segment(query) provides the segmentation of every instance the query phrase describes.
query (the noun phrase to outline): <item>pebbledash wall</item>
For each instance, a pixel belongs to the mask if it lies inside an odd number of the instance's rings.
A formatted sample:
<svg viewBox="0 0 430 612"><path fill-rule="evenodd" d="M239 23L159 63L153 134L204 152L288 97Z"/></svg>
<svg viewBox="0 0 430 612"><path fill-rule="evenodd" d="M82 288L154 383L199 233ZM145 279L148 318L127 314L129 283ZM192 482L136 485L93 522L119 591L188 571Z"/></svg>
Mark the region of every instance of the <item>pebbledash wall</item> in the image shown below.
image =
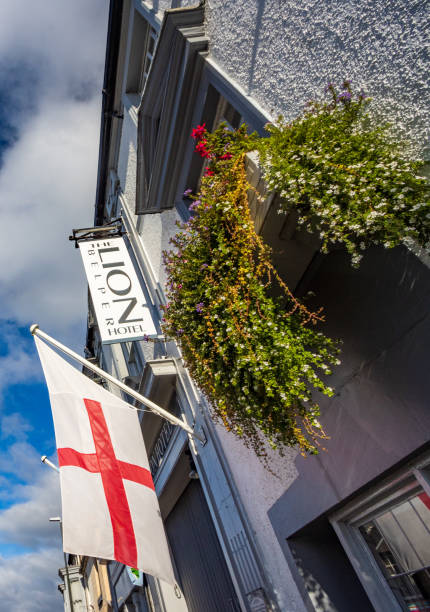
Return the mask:
<svg viewBox="0 0 430 612"><path fill-rule="evenodd" d="M263 567L268 586L273 592L266 595L273 598L273 604L280 610L303 610L303 603L268 517L268 510L284 491L288 482L293 482L296 471L292 462L274 455L272 459L273 470L279 476L275 479L269 475L259 460L231 435L227 434L223 428L215 427L228 461L230 477L234 482L251 525L252 531L261 553L259 560ZM166 278L162 260L162 252L170 247L169 240L177 231L176 222L182 219L176 208L157 214L150 214L137 217L133 213L136 194L137 126L137 112L125 98L124 115L118 161L118 177L123 190L121 200L122 206L128 210L128 216L138 229L138 233L142 240L140 247L151 267L156 281L161 291L164 287ZM152 359L151 346L143 344L143 349L146 354L146 359ZM267 112L266 119L271 118ZM291 458L296 455L292 451ZM209 464L208 471L212 469Z"/></svg>
<svg viewBox="0 0 430 612"><path fill-rule="evenodd" d="M430 425L426 403L430 390L424 368L426 357L423 347L430 334L426 308L430 290L429 268L403 247L391 252L375 249L368 252L359 271L352 271L344 254L338 251L326 257L315 256L296 287L299 294L311 289L316 292L316 305L324 305L327 318L326 332L345 341L341 365L332 382L340 393L323 406L327 428L332 437L321 457L303 459L292 449L282 458L274 452L270 458L275 477L233 436L217 425L207 432L222 457L214 461L202 451L202 463L197 462L212 509L217 507L217 476L221 461L237 501L232 522L240 514L253 542L268 604L283 611L326 610L374 610L370 602L328 522L328 515L428 446ZM322 93L326 84L347 78L374 98L376 112L410 138L422 154L428 151L430 93L427 75L430 2L405 0L330 2L279 0L253 0L243 3L232 0L206 0L204 29L209 43L204 62L256 120L252 127L262 132L265 121L281 113L290 119L300 112L307 100ZM136 260L144 279L162 298L165 278L161 257L176 229L176 221L184 218L183 205L179 200L174 207L156 213L135 215L139 99L124 92L123 83L130 54L127 19L136 10L159 32L165 9L194 5L190 2L147 2L124 2L116 88L116 107L124 116L113 121L106 177L106 200L116 197L111 216L122 211ZM131 373L118 345L103 349L104 364L123 378ZM161 356L157 348L148 343L138 343L145 362ZM229 513L224 512L217 525L219 533L228 531ZM348 587L348 592L332 583L336 572ZM108 171L118 178L120 187L109 184ZM199 412L202 399L196 396L194 411ZM170 344L167 356L180 356ZM183 179L178 194L190 186ZM323 520L315 535L311 526ZM267 229L267 240L273 239L273 230ZM241 599L243 609L251 604Z"/></svg>
<svg viewBox="0 0 430 612"><path fill-rule="evenodd" d="M267 584L265 590L273 589L272 593L266 592L267 596L279 610L302 611L303 607L301 598L267 515L268 510L285 489L286 482L293 479L295 471L293 465L274 457L276 464L275 471L280 475L277 479L267 478L268 474L259 461L231 436L228 436L222 428L217 427L217 433L229 460L238 462L238 468L234 478L229 464L229 478L234 481L251 526L253 535L262 553L259 560L263 568ZM160 292L164 289L166 277L162 261L162 251L169 248L169 240L177 231L176 222L182 218L175 208L161 213L138 216L134 216L134 206L136 194L137 118L136 108L130 105L126 96L125 101L118 160L118 177L122 190L120 201L124 218L128 218L130 224L135 225L140 241L139 248L151 270ZM155 357L153 345L149 343L140 343L147 362ZM216 493L215 483L217 476L215 471L212 480L210 475L216 468L209 461L207 465L208 485L214 487L212 494ZM115 361L115 355L110 356L111 348L107 347L105 351L108 360ZM173 600L169 609L174 611L178 603ZM178 353L170 348L170 353L177 357ZM128 372L122 371L123 376ZM123 356L119 355L120 362Z"/></svg>
<svg viewBox="0 0 430 612"><path fill-rule="evenodd" d="M227 72L244 91L275 117L280 113L290 120L301 111L308 100L320 95L327 83L350 79L355 89L362 89L374 99L372 107L383 119L391 122L430 156L430 131L429 124L430 84L428 79L430 8L429 0L332 0L326 3L315 0L251 0L245 4L232 0L208 0L206 4L207 26L211 59Z"/></svg>
<svg viewBox="0 0 430 612"><path fill-rule="evenodd" d="M262 546L255 561L248 561L248 553L242 540L238 541L236 554L241 556L245 573L249 572L249 583L264 590L268 605L280 610L304 610L301 598L267 517L267 510L284 490L285 482L275 481L275 487L267 486L265 494L261 487L248 492L243 499L229 468L226 476L210 445L219 445L216 433L205 426L205 432L210 440L203 450L197 447L200 457L196 462L216 524L218 533L223 533L227 545L233 533L243 537L243 521L247 526L257 550ZM114 122L108 155L110 172L114 172L120 186L112 187L108 180L106 188L106 200L110 199L113 191L119 196L111 217L121 212L128 232L136 262L142 273L144 283L162 295L165 281L165 275L162 263L162 251L169 247L169 239L176 231L176 223L181 217L176 208L153 214L135 215L136 186L138 110L135 97L125 93L123 84L129 59L128 22L133 11L143 7L142 15L159 31L162 13L147 10L147 4L139 8L139 3L124 2L122 17L123 24L120 45L116 86L116 108L121 109L122 118ZM110 345L103 348L102 364L123 380L130 372L119 345ZM263 603L257 597L252 601L246 598L246 589L236 587L240 578L229 565L241 608L260 610ZM139 345L145 363L155 359L163 352L157 345L144 342ZM180 610L182 604L165 588L161 599L166 610ZM264 479L264 471L260 463L246 452L240 443L241 459L251 463ZM222 493L220 481L227 478L234 490L236 500L232 500L230 491ZM180 355L174 347L168 346L168 355L176 358ZM197 396L193 408L193 412L199 412L202 399ZM264 576L261 580L254 576L261 571ZM227 446L235 441L223 440ZM252 508L257 511L254 517ZM153 584L154 595L157 589ZM242 512L246 515L242 520ZM162 605L159 599L157 605Z"/></svg>

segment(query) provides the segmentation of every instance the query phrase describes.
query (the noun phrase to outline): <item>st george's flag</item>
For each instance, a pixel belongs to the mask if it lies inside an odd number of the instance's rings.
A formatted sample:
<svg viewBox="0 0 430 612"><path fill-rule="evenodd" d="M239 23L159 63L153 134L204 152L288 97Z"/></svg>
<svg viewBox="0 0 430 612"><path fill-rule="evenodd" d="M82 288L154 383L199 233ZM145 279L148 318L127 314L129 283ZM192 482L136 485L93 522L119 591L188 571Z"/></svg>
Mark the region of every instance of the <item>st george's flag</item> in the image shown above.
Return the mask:
<svg viewBox="0 0 430 612"><path fill-rule="evenodd" d="M53 416L60 474L64 552L117 561L157 577L171 584L176 584L166 537L147 457L137 411L78 371L41 340L34 337L48 387Z"/></svg>

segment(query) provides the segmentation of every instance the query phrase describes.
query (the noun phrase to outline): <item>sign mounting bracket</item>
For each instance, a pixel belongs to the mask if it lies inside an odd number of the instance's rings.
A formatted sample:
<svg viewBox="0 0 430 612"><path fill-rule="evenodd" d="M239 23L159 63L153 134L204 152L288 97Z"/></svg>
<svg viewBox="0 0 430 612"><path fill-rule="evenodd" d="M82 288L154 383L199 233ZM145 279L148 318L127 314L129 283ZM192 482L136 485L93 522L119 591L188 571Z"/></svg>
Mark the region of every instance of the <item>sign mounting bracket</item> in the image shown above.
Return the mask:
<svg viewBox="0 0 430 612"><path fill-rule="evenodd" d="M72 235L69 236L69 240L75 242L75 248L79 248L79 242L84 241L105 239L123 236L126 232L122 227L122 217L118 217L110 222L100 226L75 229L72 230Z"/></svg>

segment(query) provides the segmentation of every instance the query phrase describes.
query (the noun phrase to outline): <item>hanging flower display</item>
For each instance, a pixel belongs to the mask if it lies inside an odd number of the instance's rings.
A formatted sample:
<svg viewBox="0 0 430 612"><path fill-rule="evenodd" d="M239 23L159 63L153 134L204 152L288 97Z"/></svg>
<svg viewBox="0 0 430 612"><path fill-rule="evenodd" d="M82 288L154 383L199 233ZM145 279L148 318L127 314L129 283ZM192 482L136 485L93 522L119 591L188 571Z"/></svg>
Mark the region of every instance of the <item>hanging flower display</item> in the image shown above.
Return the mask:
<svg viewBox="0 0 430 612"><path fill-rule="evenodd" d="M266 126L271 136L259 139L257 144L266 182L270 190L276 190L282 197L280 212L296 210L298 214L298 223L310 231L319 234L322 242L322 251L327 252L336 245L344 245L350 254L353 267L358 266L366 248L375 244L391 248L403 243L409 246L416 244L428 250L430 237L430 185L422 173L423 162L412 158L411 148L407 143L395 141L392 126L382 125L375 127L366 111L370 101L363 92L353 94L349 81L343 81L341 92L331 82L327 88L328 102L309 102L305 113L289 123L280 117L277 123Z"/></svg>
<svg viewBox="0 0 430 612"><path fill-rule="evenodd" d="M168 302L164 315L164 332L179 341L185 361L194 380L207 397L215 413L229 429L239 436L260 455L264 455L265 438L274 447L297 446L304 452L317 453L319 440L325 436L318 421L319 409L314 393L334 394L324 379L338 359L338 346L314 326L323 320L320 312L311 312L292 295L271 264L270 250L255 232L248 206L245 164L245 152L255 148L257 136L247 134L245 125L233 132L223 125L211 135L200 125L191 134L196 140L196 151L209 162L199 192L189 207L192 215L187 222L179 225L179 231L172 241L173 249L164 253L168 279ZM277 300L269 294L270 283L279 283L283 296Z"/></svg>

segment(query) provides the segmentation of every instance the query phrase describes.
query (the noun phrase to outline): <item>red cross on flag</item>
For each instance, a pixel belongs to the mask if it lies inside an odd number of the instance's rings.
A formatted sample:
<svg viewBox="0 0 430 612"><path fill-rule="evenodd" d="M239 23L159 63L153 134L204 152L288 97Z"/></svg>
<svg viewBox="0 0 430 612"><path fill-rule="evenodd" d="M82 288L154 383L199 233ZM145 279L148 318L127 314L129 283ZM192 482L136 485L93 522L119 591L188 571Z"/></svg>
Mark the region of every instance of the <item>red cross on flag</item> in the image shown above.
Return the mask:
<svg viewBox="0 0 430 612"><path fill-rule="evenodd" d="M64 552L118 561L174 584L175 581L168 546L146 454L137 411L78 371L36 336L36 344L48 387L52 409L60 471Z"/></svg>

